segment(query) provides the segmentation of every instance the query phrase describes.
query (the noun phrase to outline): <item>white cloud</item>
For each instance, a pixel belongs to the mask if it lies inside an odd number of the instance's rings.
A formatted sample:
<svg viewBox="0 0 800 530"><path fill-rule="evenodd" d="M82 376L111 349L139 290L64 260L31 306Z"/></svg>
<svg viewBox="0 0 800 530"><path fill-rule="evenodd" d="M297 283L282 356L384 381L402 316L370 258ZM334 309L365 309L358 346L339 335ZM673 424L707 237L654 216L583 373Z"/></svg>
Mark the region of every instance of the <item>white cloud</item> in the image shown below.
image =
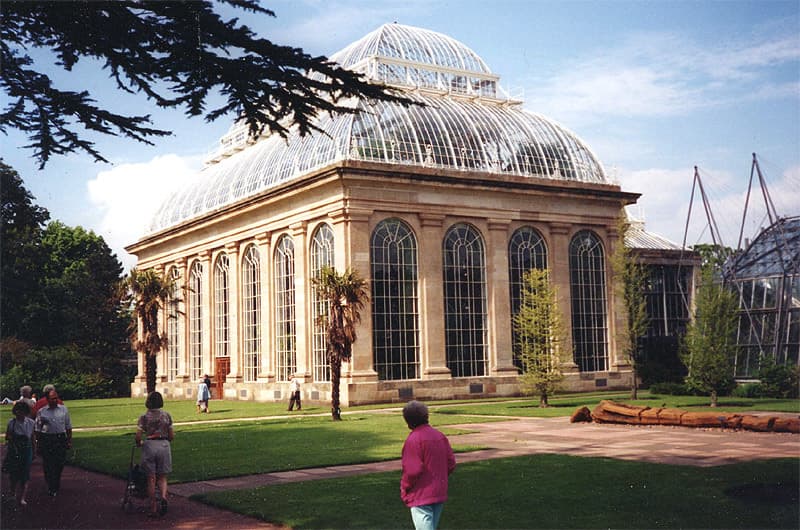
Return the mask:
<svg viewBox="0 0 800 530"><path fill-rule="evenodd" d="M798 82L769 81L764 71L796 64L800 57L800 37L768 36L759 41L742 40L710 46L679 35L665 33L631 34L617 48L605 48L585 57L562 63L557 71L551 73L543 84L538 80L535 88L525 91L536 96L529 101L530 107L573 124L582 124L613 117L650 117L683 115L697 109L714 107L750 100L798 96Z"/></svg>
<svg viewBox="0 0 800 530"><path fill-rule="evenodd" d="M173 191L189 184L199 168L201 161L197 158L188 158L171 154L156 157L148 162L121 164L108 171L103 171L87 183L89 198L94 207L102 211L102 218L94 228L105 240L123 264L126 271L136 264L136 258L125 252L124 247L137 241L146 231L155 212Z"/></svg>

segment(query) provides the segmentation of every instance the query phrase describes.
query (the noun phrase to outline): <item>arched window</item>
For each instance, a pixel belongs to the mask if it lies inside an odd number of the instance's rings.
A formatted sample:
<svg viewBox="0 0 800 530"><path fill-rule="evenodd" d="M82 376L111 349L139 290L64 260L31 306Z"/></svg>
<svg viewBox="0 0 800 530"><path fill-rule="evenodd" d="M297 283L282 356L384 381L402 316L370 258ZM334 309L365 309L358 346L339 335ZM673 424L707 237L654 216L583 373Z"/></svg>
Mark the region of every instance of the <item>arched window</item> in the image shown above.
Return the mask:
<svg viewBox="0 0 800 530"><path fill-rule="evenodd" d="M219 255L216 261L214 269L214 324L215 356L220 357L228 357L230 352L230 335L229 314L230 310L229 273L229 260L227 255L223 253Z"/></svg>
<svg viewBox="0 0 800 530"><path fill-rule="evenodd" d="M260 255L256 245L249 245L243 254L242 269L242 320L243 372L244 382L256 382L261 361L261 295L260 272Z"/></svg>
<svg viewBox="0 0 800 530"><path fill-rule="evenodd" d="M190 375L193 381L199 380L203 372L202 353L203 327L202 299L203 279L203 266L199 261L195 261L192 266L190 271L189 308L189 342L190 364Z"/></svg>
<svg viewBox="0 0 800 530"><path fill-rule="evenodd" d="M604 251L599 239L592 231L581 231L572 238L569 250L571 302L572 310L572 327L574 360L581 371L604 371L608 369L606 299Z"/></svg>
<svg viewBox="0 0 800 530"><path fill-rule="evenodd" d="M487 373L486 340L486 298L484 245L481 236L475 228L466 224L457 224L449 229L443 242L446 351L447 365L453 377L483 376Z"/></svg>
<svg viewBox="0 0 800 530"><path fill-rule="evenodd" d="M414 234L406 224L398 219L388 219L379 223L373 232L370 249L371 257L373 329L373 345L375 369L380 380L415 379L419 377L419 339L417 246Z"/></svg>
<svg viewBox="0 0 800 530"><path fill-rule="evenodd" d="M181 273L178 267L171 267L168 274L168 278L172 281L172 294L167 309L167 377L168 381L175 381L178 375L178 366L182 348L181 331L183 328L179 308L181 288Z"/></svg>
<svg viewBox="0 0 800 530"><path fill-rule="evenodd" d="M327 300L319 297L315 288L311 290L311 302L313 322L313 344L312 349L313 377L314 381L330 381L329 363L327 357L327 342L325 325L319 320L328 313L329 304ZM333 231L329 225L323 223L317 227L312 236L310 252L311 272L311 278L318 278L323 267L334 267L334 236Z"/></svg>
<svg viewBox="0 0 800 530"><path fill-rule="evenodd" d="M523 226L514 232L510 240L508 257L509 261L509 278L512 324L513 352L514 364L520 369L518 338L513 323L513 318L518 314L521 305L523 277L524 273L534 268L543 270L547 269L547 251L545 243L539 232L530 226Z"/></svg>
<svg viewBox="0 0 800 530"><path fill-rule="evenodd" d="M274 260L275 295L275 326L276 376L278 381L288 381L290 376L296 369L296 343L295 300L294 245L291 236L285 235L279 239L275 249Z"/></svg>

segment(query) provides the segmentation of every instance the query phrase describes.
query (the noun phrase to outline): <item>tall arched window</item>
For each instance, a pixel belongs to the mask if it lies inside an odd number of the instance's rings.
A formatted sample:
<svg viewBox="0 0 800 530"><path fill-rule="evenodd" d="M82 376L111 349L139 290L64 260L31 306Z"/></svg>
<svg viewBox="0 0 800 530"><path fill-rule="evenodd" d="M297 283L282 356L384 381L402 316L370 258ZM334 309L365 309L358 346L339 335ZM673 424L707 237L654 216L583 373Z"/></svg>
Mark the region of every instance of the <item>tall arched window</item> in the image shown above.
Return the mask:
<svg viewBox="0 0 800 530"><path fill-rule="evenodd" d="M443 243L446 350L447 365L453 377L483 376L487 373L485 256L482 238L476 229L464 223L455 225L448 230Z"/></svg>
<svg viewBox="0 0 800 530"><path fill-rule="evenodd" d="M329 304L327 300L319 297L315 288L311 290L311 302L313 322L313 344L312 348L313 380L318 381L330 381L329 363L327 357L327 342L325 326L319 320L328 313ZM311 278L318 278L323 267L334 267L334 236L333 231L329 225L323 223L316 228L312 237L310 250L311 272Z"/></svg>
<svg viewBox="0 0 800 530"><path fill-rule="evenodd" d="M179 308L181 288L181 273L178 267L172 267L169 271L168 276L172 282L172 291L170 300L167 309L167 377L168 381L175 381L178 375L178 366L182 348L181 331L183 328Z"/></svg>
<svg viewBox="0 0 800 530"><path fill-rule="evenodd" d="M296 336L295 313L295 299L294 246L292 238L285 234L279 239L275 249L274 260L275 295L275 326L276 376L278 381L288 381L290 376L296 369Z"/></svg>
<svg viewBox="0 0 800 530"><path fill-rule="evenodd" d="M523 226L514 232L510 240L508 257L509 261L509 277L512 323L513 352L514 364L520 369L518 338L512 319L520 312L523 274L534 268L543 270L547 269L547 251L545 243L539 232L530 226Z"/></svg>
<svg viewBox="0 0 800 530"><path fill-rule="evenodd" d="M203 372L202 358L203 322L202 304L203 276L203 266L199 261L195 261L192 266L190 271L189 308L189 335L190 375L193 380L199 380Z"/></svg>
<svg viewBox="0 0 800 530"><path fill-rule="evenodd" d="M419 377L419 339L417 246L414 234L406 224L398 219L388 219L379 223L373 232L370 249L371 253L373 333L374 364L380 380L415 379Z"/></svg>
<svg viewBox="0 0 800 530"><path fill-rule="evenodd" d="M256 382L261 360L261 295L260 272L260 255L256 245L249 245L243 254L242 269L242 330L243 360L243 376L245 382Z"/></svg>
<svg viewBox="0 0 800 530"><path fill-rule="evenodd" d="M219 255L216 261L214 269L214 320L215 324L214 329L215 353L215 357L228 357L230 350L230 331L229 318L230 308L229 275L229 259L225 253Z"/></svg>
<svg viewBox="0 0 800 530"><path fill-rule="evenodd" d="M592 231L580 231L572 238L569 250L571 302L572 310L572 327L574 360L581 371L604 371L608 369L606 299L604 251L599 238Z"/></svg>

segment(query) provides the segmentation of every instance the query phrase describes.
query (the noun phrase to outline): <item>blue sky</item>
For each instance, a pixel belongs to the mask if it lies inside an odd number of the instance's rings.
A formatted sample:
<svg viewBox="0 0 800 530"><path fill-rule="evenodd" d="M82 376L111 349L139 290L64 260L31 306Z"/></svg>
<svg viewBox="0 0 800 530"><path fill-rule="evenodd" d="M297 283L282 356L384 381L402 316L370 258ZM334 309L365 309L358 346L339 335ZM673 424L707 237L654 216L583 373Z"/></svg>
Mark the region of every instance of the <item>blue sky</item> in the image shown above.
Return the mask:
<svg viewBox="0 0 800 530"><path fill-rule="evenodd" d="M589 1L399 1L279 0L264 4L275 11L277 18L256 17L227 8L224 13L238 16L261 35L279 43L303 47L308 53L330 55L382 24L396 22L442 32L468 45L484 59L510 95L524 100L526 109L548 116L580 135L625 190L642 193L638 212L646 219L648 229L680 243L683 239L692 186L693 166L698 166L726 245L736 246L753 153L757 153L779 215L800 215L800 1ZM180 110L163 111L149 104L143 97L120 94L97 63L83 62L74 73L55 75L62 87L91 90L98 101L118 111L152 115L155 126L175 132L152 147L122 138L96 137L97 146L113 164L98 164L82 154L53 158L41 172L27 150L19 149L27 140L15 134L0 138L4 160L20 173L27 186L54 219L91 229L103 236L128 269L136 261L122 249L142 235L155 209L173 188L188 185L231 122L223 118L209 125L202 118L186 119ZM696 198L686 243L711 241L704 216ZM758 192L748 212L745 235L753 236L764 223L764 209ZM33 57L43 65L48 56L38 53Z"/></svg>

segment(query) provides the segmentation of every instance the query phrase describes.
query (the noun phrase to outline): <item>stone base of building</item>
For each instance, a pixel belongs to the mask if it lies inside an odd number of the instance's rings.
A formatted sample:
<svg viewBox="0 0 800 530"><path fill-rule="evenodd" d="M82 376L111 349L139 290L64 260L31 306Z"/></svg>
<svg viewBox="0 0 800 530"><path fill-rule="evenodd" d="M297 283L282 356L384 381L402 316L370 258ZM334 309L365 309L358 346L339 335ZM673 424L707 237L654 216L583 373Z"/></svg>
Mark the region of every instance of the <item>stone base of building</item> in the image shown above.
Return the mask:
<svg viewBox="0 0 800 530"><path fill-rule="evenodd" d="M521 396L517 375L504 376L394 381L380 381L352 383L343 377L340 389L341 406L351 406L382 403L404 403L413 399L424 401ZM631 371L582 372L567 373L562 384L561 392L588 392L602 390L628 390L631 386ZM249 383L226 383L222 399L267 402L289 401L289 383ZM155 387L168 400L192 400L196 398L196 384L159 381ZM311 404L330 404L331 396L330 382L303 383L303 402ZM146 397L146 381L137 379L131 385L131 397ZM212 395L212 399L221 399L216 395Z"/></svg>

